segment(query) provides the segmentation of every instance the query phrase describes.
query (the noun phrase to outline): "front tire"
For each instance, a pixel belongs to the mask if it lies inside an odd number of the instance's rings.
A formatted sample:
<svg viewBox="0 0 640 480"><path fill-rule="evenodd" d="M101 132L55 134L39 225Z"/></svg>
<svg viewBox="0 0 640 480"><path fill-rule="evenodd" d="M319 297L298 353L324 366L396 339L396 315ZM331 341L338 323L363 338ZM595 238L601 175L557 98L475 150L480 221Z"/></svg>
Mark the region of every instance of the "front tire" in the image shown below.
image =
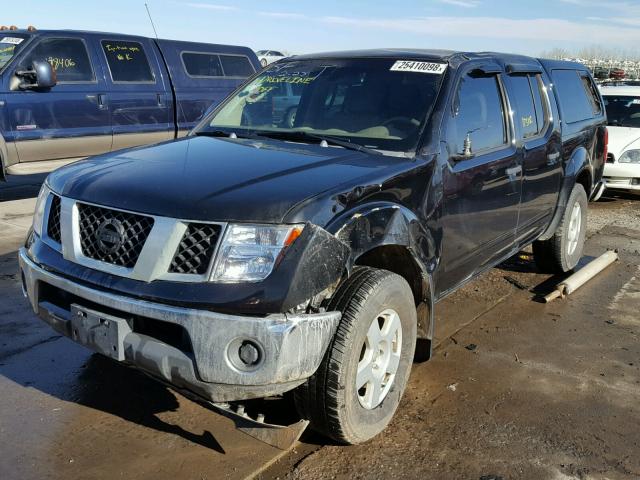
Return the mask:
<svg viewBox="0 0 640 480"><path fill-rule="evenodd" d="M365 442L380 433L388 425L397 408L409 377L416 342L417 318L413 294L407 282L400 276L388 271L359 266L335 294L328 309L342 311L342 317L336 333L317 372L303 385L296 390L294 396L297 409L302 417L309 420L313 429L341 443L354 444Z"/></svg>
<svg viewBox="0 0 640 480"><path fill-rule="evenodd" d="M586 234L587 210L588 202L584 187L580 184L575 184L569 198L561 221L551 239L533 242L533 250L535 262L540 270L547 273L563 273L572 270L578 263L582 256Z"/></svg>

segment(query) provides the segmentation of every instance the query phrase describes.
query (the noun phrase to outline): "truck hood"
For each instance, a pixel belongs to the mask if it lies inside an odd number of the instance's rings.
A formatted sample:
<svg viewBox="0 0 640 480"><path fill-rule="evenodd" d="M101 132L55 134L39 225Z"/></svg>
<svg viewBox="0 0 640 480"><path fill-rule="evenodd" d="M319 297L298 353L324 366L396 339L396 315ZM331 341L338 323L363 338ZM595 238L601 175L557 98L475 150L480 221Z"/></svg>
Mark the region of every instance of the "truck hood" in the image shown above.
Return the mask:
<svg viewBox="0 0 640 480"><path fill-rule="evenodd" d="M627 150L635 148L636 149L640 148L640 128L608 126L607 129L609 133L608 151L613 154L616 159L617 159Z"/></svg>
<svg viewBox="0 0 640 480"><path fill-rule="evenodd" d="M78 200L132 211L188 220L205 220L278 223L282 221L286 213L298 203L328 190L350 185L357 186L367 177L379 177L381 170L405 168L409 160L390 156L374 155L339 148L281 142L202 137L188 137L183 139L146 147L135 148L94 157L63 167L48 176L48 184L56 193Z"/></svg>

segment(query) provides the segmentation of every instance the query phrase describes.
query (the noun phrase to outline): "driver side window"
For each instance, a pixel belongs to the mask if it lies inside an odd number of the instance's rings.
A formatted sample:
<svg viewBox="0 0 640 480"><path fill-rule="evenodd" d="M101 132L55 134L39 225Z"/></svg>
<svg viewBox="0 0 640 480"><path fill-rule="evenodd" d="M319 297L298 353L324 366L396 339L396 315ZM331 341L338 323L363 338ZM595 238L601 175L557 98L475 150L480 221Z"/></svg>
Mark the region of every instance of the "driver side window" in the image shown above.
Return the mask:
<svg viewBox="0 0 640 480"><path fill-rule="evenodd" d="M467 74L461 79L454 99L448 131L448 138L450 151L455 154L465 154L465 146L473 154L499 147L507 143L507 136L502 97L497 76L474 76ZM464 142L468 138L467 144Z"/></svg>
<svg viewBox="0 0 640 480"><path fill-rule="evenodd" d="M95 78L91 64L84 42L80 39L66 38L59 39L53 38L48 38L40 41L24 59L21 63L21 68L26 69L30 68L34 60L44 60L48 61L56 72L58 83L73 82L93 82Z"/></svg>

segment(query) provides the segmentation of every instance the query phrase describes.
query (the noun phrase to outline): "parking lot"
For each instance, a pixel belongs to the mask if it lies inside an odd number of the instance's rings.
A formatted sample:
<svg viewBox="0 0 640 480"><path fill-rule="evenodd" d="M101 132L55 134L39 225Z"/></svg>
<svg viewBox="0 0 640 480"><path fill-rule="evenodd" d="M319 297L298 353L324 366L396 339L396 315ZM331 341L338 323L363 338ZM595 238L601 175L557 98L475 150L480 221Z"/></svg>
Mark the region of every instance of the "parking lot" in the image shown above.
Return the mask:
<svg viewBox="0 0 640 480"><path fill-rule="evenodd" d="M0 452L0 477L25 479L178 478L208 479L227 478L449 478L637 478L640 474L640 359L638 303L640 296L640 197L621 193L591 205L586 255L595 257L610 247L618 249L620 260L569 298L546 305L535 300L540 293L547 293L558 279L537 273L527 252L494 269L438 305L437 344L433 361L415 366L400 410L389 429L372 441L352 448L334 445L308 432L292 450L284 453L235 430L233 422L133 371L94 354L55 333L31 313L18 282L16 254L28 227L41 177L16 178L0 187ZM287 399L274 401L273 414L285 415L292 409Z"/></svg>

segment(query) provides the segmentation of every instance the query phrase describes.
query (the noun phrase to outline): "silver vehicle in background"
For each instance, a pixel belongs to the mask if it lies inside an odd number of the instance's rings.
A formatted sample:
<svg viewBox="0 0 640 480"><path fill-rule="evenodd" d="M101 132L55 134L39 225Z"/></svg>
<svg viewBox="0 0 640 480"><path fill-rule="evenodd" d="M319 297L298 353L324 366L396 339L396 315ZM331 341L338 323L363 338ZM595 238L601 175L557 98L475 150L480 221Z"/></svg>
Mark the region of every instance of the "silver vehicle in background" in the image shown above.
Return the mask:
<svg viewBox="0 0 640 480"><path fill-rule="evenodd" d="M279 60L286 57L282 52L274 50L262 50L255 52L258 57L261 65L265 67L270 64Z"/></svg>

